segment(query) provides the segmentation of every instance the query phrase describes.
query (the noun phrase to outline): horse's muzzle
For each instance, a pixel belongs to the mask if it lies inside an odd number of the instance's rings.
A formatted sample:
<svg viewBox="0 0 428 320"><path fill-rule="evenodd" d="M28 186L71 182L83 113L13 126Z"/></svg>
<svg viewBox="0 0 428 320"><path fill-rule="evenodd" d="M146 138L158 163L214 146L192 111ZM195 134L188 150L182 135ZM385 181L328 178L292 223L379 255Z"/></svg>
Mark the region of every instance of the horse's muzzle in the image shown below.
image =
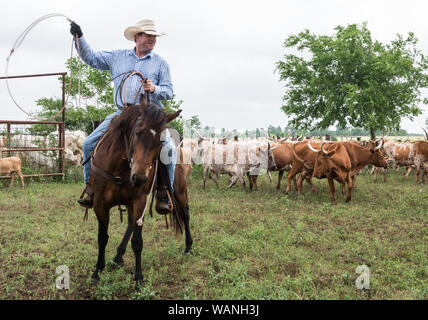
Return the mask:
<svg viewBox="0 0 428 320"><path fill-rule="evenodd" d="M139 187L144 184L145 184L148 178L145 176L141 176L135 173L131 175L131 184L135 187Z"/></svg>

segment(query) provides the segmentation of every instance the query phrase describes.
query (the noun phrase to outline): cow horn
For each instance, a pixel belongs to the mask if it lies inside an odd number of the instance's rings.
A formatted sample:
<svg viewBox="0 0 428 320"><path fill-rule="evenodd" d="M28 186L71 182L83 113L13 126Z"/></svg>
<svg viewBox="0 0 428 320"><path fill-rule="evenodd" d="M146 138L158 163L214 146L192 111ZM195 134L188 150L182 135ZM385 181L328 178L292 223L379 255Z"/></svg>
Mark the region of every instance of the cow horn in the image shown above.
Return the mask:
<svg viewBox="0 0 428 320"><path fill-rule="evenodd" d="M380 144L376 147L375 146L375 150L381 149L383 147L384 143L384 139L382 137L381 139L382 143Z"/></svg>
<svg viewBox="0 0 428 320"><path fill-rule="evenodd" d="M284 141L285 141L293 134L295 130L291 130L293 131L290 131L284 139Z"/></svg>
<svg viewBox="0 0 428 320"><path fill-rule="evenodd" d="M428 140L428 133L423 127L422 130L424 130L426 136L426 140Z"/></svg>
<svg viewBox="0 0 428 320"><path fill-rule="evenodd" d="M270 137L265 131L264 133L265 135L268 140L268 141L275 142L274 138L273 140L272 137Z"/></svg>
<svg viewBox="0 0 428 320"><path fill-rule="evenodd" d="M272 147L271 145L270 150L271 151L272 151L276 149L280 144L279 143L277 144Z"/></svg>
<svg viewBox="0 0 428 320"><path fill-rule="evenodd" d="M200 138L205 139L196 129L192 129L199 135Z"/></svg>
<svg viewBox="0 0 428 320"><path fill-rule="evenodd" d="M320 150L316 150L310 143L310 141L308 141L308 146L311 151L312 149L312 151L317 153L321 151Z"/></svg>
<svg viewBox="0 0 428 320"><path fill-rule="evenodd" d="M295 144L293 144L292 147L293 154L296 159L303 164L304 167L309 170L312 170L312 168L306 164L304 160L303 160L299 157L297 155L294 149L295 148Z"/></svg>
<svg viewBox="0 0 428 320"><path fill-rule="evenodd" d="M322 152L326 155L328 155L328 153L324 150L324 146L325 142L323 144L322 142L321 148Z"/></svg>
<svg viewBox="0 0 428 320"><path fill-rule="evenodd" d="M386 139L389 135L391 131L388 127L388 130L386 136L384 136L382 140Z"/></svg>

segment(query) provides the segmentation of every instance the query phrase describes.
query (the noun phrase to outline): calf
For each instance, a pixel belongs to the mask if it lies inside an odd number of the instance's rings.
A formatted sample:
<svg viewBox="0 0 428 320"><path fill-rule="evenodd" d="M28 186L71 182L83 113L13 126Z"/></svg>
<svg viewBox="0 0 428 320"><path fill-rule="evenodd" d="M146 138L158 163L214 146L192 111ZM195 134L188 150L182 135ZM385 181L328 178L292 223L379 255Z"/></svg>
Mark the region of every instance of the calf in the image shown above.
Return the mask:
<svg viewBox="0 0 428 320"><path fill-rule="evenodd" d="M10 174L12 178L10 185L14 184L15 174L16 173L20 179L22 188L24 188L24 184L23 177L21 171L21 159L18 157L7 157L9 158L4 158L0 159L0 174L7 173L5 174Z"/></svg>

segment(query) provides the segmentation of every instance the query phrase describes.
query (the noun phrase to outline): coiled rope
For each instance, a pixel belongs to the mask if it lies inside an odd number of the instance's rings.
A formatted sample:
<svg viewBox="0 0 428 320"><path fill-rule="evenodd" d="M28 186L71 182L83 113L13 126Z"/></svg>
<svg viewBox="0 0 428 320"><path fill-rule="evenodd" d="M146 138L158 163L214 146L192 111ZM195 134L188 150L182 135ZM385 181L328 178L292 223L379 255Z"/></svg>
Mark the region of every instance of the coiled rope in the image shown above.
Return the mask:
<svg viewBox="0 0 428 320"><path fill-rule="evenodd" d="M20 46L28 34L36 25L45 20L54 17L63 17L70 22L74 21L64 14L58 13L51 13L37 19L26 28L17 39L13 45L6 62L5 74L6 78L5 79L8 92L15 105L30 118L41 121L51 120L53 119L63 112L66 107L70 95L73 73L72 62L73 54L73 39L71 45L70 72L69 83L67 95L62 109L48 119L40 119L35 117L26 111L16 101L10 89L9 83L7 78L10 59ZM129 78L135 75L139 76L142 80L138 92L134 101L134 105L142 87L142 83L147 80L140 72L132 70L132 71L123 72L109 81L100 89L91 96L84 99L87 100L93 97L106 88L108 84L120 76L124 75L117 91L116 92L115 101L118 106L117 98L118 93L122 105L126 107L126 85ZM80 102L81 96L80 91L81 71L80 47L78 38L76 34L75 39L79 58L78 59L78 97L79 95L78 105L80 108Z"/></svg>
<svg viewBox="0 0 428 320"><path fill-rule="evenodd" d="M13 45L11 50L6 60L5 74L6 78L5 79L8 92L13 101L17 107L29 117L40 121L43 120L51 120L64 111L67 104L70 93L71 86L72 80L72 68L73 46L73 42L72 40L71 50L70 69L69 86L66 99L63 106L61 110L54 115L48 119L39 119L35 117L23 109L17 102L14 98L10 88L7 76L8 76L8 71L10 59L20 46L28 34L36 25L45 20L49 18L56 17L62 17L66 18L69 22L73 22L73 20L65 15L60 13L51 13L37 19L26 28L17 39ZM79 76L78 86L79 104L80 106L80 75L81 71L80 62L80 58L79 58L78 62ZM76 35L76 42L80 57L80 50L79 43L77 36Z"/></svg>

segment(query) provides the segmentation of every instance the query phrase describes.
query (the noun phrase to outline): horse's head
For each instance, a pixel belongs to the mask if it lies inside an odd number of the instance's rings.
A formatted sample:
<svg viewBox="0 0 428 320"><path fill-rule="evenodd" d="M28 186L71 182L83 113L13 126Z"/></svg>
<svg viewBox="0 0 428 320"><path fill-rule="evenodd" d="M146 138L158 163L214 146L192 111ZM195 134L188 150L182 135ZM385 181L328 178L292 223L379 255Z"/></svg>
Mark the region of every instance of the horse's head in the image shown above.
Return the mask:
<svg viewBox="0 0 428 320"><path fill-rule="evenodd" d="M162 147L162 143L165 136L166 125L180 114L181 110L167 115L164 110L153 104L140 105L140 114L135 123L130 136L130 154L129 154L131 170L130 177L131 184L136 187L139 187L145 184L149 179L150 174L154 171L154 161L156 157L160 152Z"/></svg>

